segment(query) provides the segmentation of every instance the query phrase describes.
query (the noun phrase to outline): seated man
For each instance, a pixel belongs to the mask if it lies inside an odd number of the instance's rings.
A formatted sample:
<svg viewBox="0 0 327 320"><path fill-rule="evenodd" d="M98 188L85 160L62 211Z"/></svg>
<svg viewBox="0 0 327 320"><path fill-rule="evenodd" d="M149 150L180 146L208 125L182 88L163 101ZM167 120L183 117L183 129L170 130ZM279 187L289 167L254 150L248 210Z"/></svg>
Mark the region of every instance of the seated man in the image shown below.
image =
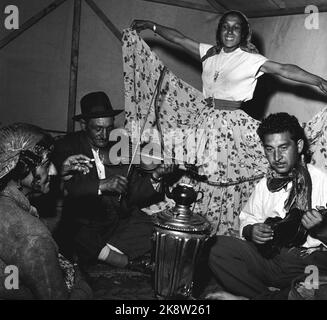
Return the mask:
<svg viewBox="0 0 327 320"><path fill-rule="evenodd" d="M259 182L240 215L240 234L245 240L230 237L218 236L215 244L210 251L209 266L221 286L231 294L222 291L207 296L213 299L287 299L292 280L305 273L306 266L313 265L317 267L320 273L326 272L327 266L326 238L322 237L326 222L319 210L326 206L327 200L327 174L309 164L305 165L304 158L308 151L304 131L295 117L285 113L279 113L268 116L260 125L258 130L270 167L266 176ZM302 215L298 224L304 232L304 243L291 247L287 243L269 256L264 255L264 250L274 238L274 230L265 220L271 217L287 217L290 210L295 208L300 209L297 213ZM268 290L269 286L280 290ZM289 228L286 232L293 232Z"/></svg>
<svg viewBox="0 0 327 320"><path fill-rule="evenodd" d="M151 250L152 218L139 209L159 200L163 197L157 190L161 176L172 172L173 166L160 166L151 174L143 174L134 169L131 176L127 179L127 165L104 165L103 156L108 157L110 149L113 145L109 140L109 135L114 127L114 116L118 114L123 110L113 110L109 99L104 92L93 92L81 98L81 108L82 114L73 118L77 120L82 120L83 130L69 134L55 144L54 159L55 164L59 168L65 158L72 154L83 154L96 163L86 174L75 174L70 180L65 183L66 195L62 217L58 230L56 239L65 253L76 254L82 263L86 264L93 263L99 260L117 267L124 267L131 266L136 258L140 258Z"/></svg>
<svg viewBox="0 0 327 320"><path fill-rule="evenodd" d="M39 218L37 210L30 203L30 198L37 194L46 194L49 190L49 168L51 163L49 157L53 146L51 138L42 130L38 127L26 124L15 124L0 129L0 299L66 299L91 298L91 289L79 276L78 270L58 252L57 246L49 231ZM5 278L16 275L5 274L7 268L16 267L18 279L13 280L15 287L9 285ZM71 161L79 163L78 157L85 161L83 155L77 157L73 156L64 161L65 165Z"/></svg>

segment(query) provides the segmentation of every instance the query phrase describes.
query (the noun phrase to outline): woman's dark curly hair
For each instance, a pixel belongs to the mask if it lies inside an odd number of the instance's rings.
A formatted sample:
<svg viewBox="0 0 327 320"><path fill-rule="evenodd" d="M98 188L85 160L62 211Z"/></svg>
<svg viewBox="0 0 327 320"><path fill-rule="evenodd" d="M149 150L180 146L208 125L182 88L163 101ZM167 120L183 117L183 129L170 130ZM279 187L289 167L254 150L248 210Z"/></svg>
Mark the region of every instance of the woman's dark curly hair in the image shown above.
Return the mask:
<svg viewBox="0 0 327 320"><path fill-rule="evenodd" d="M309 150L309 144L303 128L298 121L296 117L284 112L277 113L271 114L269 116L262 120L257 130L257 134L258 134L262 142L264 141L264 137L269 134L289 132L292 140L297 143L300 139L304 141L304 146L302 152L307 163L310 159L311 154Z"/></svg>

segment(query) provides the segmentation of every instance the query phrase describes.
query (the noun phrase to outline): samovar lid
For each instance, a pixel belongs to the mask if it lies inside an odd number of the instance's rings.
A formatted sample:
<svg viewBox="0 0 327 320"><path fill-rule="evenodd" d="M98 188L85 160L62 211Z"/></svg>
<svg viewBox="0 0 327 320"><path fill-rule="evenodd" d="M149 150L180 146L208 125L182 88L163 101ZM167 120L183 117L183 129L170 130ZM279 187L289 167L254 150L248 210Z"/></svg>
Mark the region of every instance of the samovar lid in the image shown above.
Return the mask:
<svg viewBox="0 0 327 320"><path fill-rule="evenodd" d="M157 213L156 218L154 224L162 228L176 231L194 233L202 233L206 234L211 232L211 224L203 217L198 214L192 212L188 207L182 206L176 206L171 209L167 209L161 212Z"/></svg>
<svg viewBox="0 0 327 320"><path fill-rule="evenodd" d="M197 201L197 197L199 193L203 195L202 191L195 192L194 188L190 185L184 183L180 183L171 191L166 187L166 193L167 197L173 199L175 203L175 207L171 209L167 209L161 212L157 213L155 220L155 225L165 229L173 230L182 232L197 233L209 233L211 229L210 223L203 217L198 214L192 212L190 208L192 204Z"/></svg>

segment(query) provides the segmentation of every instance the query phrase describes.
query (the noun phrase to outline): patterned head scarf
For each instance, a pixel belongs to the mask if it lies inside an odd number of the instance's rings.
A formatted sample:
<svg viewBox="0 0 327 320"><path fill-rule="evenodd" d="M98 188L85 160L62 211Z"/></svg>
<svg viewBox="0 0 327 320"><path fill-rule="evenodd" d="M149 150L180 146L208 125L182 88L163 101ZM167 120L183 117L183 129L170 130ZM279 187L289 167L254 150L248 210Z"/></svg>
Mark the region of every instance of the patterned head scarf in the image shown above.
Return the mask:
<svg viewBox="0 0 327 320"><path fill-rule="evenodd" d="M35 167L41 164L46 155L52 151L52 138L40 128L33 125L22 123L17 123L0 128L0 180L14 169L22 157L29 167Z"/></svg>
<svg viewBox="0 0 327 320"><path fill-rule="evenodd" d="M240 48L245 51L251 53L258 53L259 51L251 41L252 35L252 30L247 17L241 12L236 10L232 10L227 12L220 18L216 34L216 46L211 47L207 52L201 59L202 62L208 58L217 54L219 54L223 46L220 39L221 35L221 31L226 17L230 15L235 15L239 17L241 21L241 39Z"/></svg>

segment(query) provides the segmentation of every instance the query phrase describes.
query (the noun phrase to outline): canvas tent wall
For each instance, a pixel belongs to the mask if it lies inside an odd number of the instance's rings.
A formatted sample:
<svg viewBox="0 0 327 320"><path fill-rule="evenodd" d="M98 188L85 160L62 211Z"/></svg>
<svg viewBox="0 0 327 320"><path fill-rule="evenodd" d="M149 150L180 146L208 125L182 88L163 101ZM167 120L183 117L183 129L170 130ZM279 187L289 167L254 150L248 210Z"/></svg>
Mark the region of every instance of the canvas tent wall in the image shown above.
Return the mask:
<svg viewBox="0 0 327 320"><path fill-rule="evenodd" d="M0 123L6 124L18 121L30 122L52 130L66 131L69 127L70 117L68 111L69 101L72 101L71 75L72 71L72 35L74 16L74 6L76 14L76 0L65 0L56 8L0 50ZM109 95L115 109L123 108L124 102L121 44L117 37L99 17L85 0L81 0L81 11L78 50L78 69L76 85L75 113L79 113L79 100L88 91L103 90ZM272 60L297 64L307 70L327 78L327 45L325 29L327 31L327 13L319 12L319 29L309 29L305 27L306 14L258 18L250 19L254 32L254 39L261 52ZM176 28L196 40L214 44L216 27L219 14L156 2L137 0L92 0L105 16L120 32L131 24L134 19L149 19ZM320 94L317 89L272 77L261 78L255 94L256 99L247 106L254 116L258 117L271 112L286 110L298 116L301 121L307 121L326 104L326 97ZM191 57L179 49L156 36L149 30L141 34L172 71L195 87L201 90L201 65ZM55 1L51 0L14 1L1 0L0 9L11 3L19 8L20 18L20 26ZM0 27L0 39L6 38L13 31L5 30L3 23ZM123 114L117 118L119 126L123 125Z"/></svg>

